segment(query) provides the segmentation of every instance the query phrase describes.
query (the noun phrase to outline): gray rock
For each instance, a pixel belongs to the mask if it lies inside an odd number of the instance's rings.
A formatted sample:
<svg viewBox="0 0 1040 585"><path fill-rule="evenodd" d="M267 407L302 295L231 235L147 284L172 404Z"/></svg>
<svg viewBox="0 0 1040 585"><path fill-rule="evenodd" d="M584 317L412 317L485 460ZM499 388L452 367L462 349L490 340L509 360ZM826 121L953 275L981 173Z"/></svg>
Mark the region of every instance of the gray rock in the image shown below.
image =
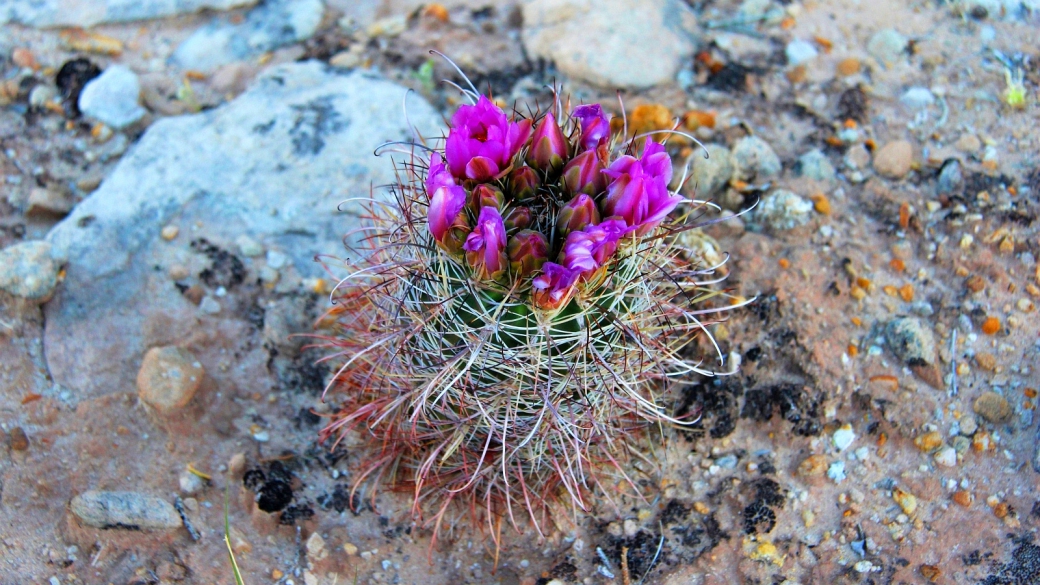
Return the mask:
<svg viewBox="0 0 1040 585"><path fill-rule="evenodd" d="M594 84L610 88L622 87L645 88L672 81L682 65L692 54L695 48L695 19L691 11L679 0L531 0L522 4L523 27L522 41L530 57L552 60L563 74Z"/></svg>
<svg viewBox="0 0 1040 585"><path fill-rule="evenodd" d="M84 87L78 101L79 109L86 115L116 129L122 129L140 120L147 111L139 104L141 88L137 75L127 67L120 65L111 65L101 75L88 82Z"/></svg>
<svg viewBox="0 0 1040 585"><path fill-rule="evenodd" d="M182 68L209 72L229 63L248 59L269 51L310 38L316 31L323 17L324 7L322 0L269 0L250 11L242 23L234 24L227 20L219 20L197 31L177 47L171 58L174 64Z"/></svg>
<svg viewBox="0 0 1040 585"><path fill-rule="evenodd" d="M104 529L149 530L175 529L182 525L182 520L173 506L168 502L158 497L134 492L118 491L97 491L91 490L76 496L71 500L70 510L86 525Z"/></svg>
<svg viewBox="0 0 1040 585"><path fill-rule="evenodd" d="M5 0L0 6L0 24L15 23L37 27L53 27L70 26L88 28L101 23L126 22L162 18L180 14L190 14L204 9L223 10L253 4L257 0L151 0L145 1L123 0Z"/></svg>
<svg viewBox="0 0 1040 585"><path fill-rule="evenodd" d="M921 320L911 317L900 317L889 322L885 330L885 339L892 352L903 361L911 366L935 364L937 355L935 338L931 330Z"/></svg>
<svg viewBox="0 0 1040 585"><path fill-rule="evenodd" d="M41 301L47 300L56 287L58 274L62 265L62 255L54 250L51 244L45 241L30 241L13 245L0 251L0 289L18 297Z"/></svg>
<svg viewBox="0 0 1040 585"><path fill-rule="evenodd" d="M964 187L964 179L960 162L955 159L947 161L942 167L937 180L937 190L938 194L960 194Z"/></svg>
<svg viewBox="0 0 1040 585"><path fill-rule="evenodd" d="M753 226L766 231L777 232L786 231L805 224L811 219L813 211L813 203L790 191L781 189L777 189L762 199L758 205L752 212Z"/></svg>
<svg viewBox="0 0 1040 585"><path fill-rule="evenodd" d="M818 56L818 52L812 44L803 40L797 39L787 44L785 48L785 55L789 65L794 66L810 61Z"/></svg>
<svg viewBox="0 0 1040 585"><path fill-rule="evenodd" d="M887 66L891 66L906 58L905 51L909 41L905 36L893 29L884 29L874 34L869 40L867 44L867 52L883 65Z"/></svg>
<svg viewBox="0 0 1040 585"><path fill-rule="evenodd" d="M903 105L912 110L918 110L926 108L934 104L936 100L935 96L928 88L920 87L913 87L904 92L900 98L900 101Z"/></svg>
<svg viewBox="0 0 1040 585"><path fill-rule="evenodd" d="M826 155L817 149L813 149L799 157L795 165L794 169L797 175L803 177L819 181L834 181L836 174L835 168Z"/></svg>
<svg viewBox="0 0 1040 585"><path fill-rule="evenodd" d="M762 139L756 136L747 136L736 143L732 152L732 157L736 178L745 181L763 180L779 174L782 169L781 162L772 147Z"/></svg>
<svg viewBox="0 0 1040 585"><path fill-rule="evenodd" d="M733 166L730 152L725 146L714 144L709 144L705 146L708 153L707 159L699 152L694 154L691 173L687 189L695 197L701 199L707 199L716 195L726 187L733 175Z"/></svg>
<svg viewBox="0 0 1040 585"><path fill-rule="evenodd" d="M300 286L300 278L328 276L314 259L317 254L347 255L342 238L359 226L362 204L357 202L340 203L350 197L385 193L370 187L392 183L394 175L390 157L376 158L371 152L384 141L412 139L401 106L406 89L364 72L342 73L314 61L272 67L259 77L254 86L231 103L199 114L158 120L130 149L99 188L49 233L48 240L71 257L65 285L45 308L47 322L44 339L49 369L55 381L83 398L135 387L134 370L125 364L139 363L148 347L190 344L200 360L206 356L202 344L210 343L218 351L233 347L253 328L238 300L258 278L263 259L238 258L236 240L244 233L288 255L278 286ZM192 249L191 242L202 239L240 261L244 284L228 279L220 315L208 316L176 289L166 273L170 266L185 265L194 276L213 264L207 256ZM424 136L441 135L441 117L424 101L414 96L408 99L409 118ZM192 226L190 233L169 242L158 236L163 225ZM240 349L243 361L260 360L265 352L251 346ZM202 287L207 296L216 295L216 285ZM243 371L239 384L255 387ZM211 372L214 376L239 376L234 367L229 373ZM347 242L356 245L359 237L351 236Z"/></svg>

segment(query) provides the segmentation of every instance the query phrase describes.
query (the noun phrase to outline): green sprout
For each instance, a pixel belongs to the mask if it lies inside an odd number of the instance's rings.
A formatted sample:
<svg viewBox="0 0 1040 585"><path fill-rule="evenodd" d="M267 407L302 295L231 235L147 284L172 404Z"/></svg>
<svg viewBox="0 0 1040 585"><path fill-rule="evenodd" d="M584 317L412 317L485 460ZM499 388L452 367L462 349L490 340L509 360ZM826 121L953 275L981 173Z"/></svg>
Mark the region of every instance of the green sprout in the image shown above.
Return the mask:
<svg viewBox="0 0 1040 585"><path fill-rule="evenodd" d="M1027 93L1024 83L1024 76L1022 70L1017 68L1012 73L1011 69L1005 68L1005 80L1007 86L1004 93L1005 102L1011 107L1017 109L1025 108Z"/></svg>

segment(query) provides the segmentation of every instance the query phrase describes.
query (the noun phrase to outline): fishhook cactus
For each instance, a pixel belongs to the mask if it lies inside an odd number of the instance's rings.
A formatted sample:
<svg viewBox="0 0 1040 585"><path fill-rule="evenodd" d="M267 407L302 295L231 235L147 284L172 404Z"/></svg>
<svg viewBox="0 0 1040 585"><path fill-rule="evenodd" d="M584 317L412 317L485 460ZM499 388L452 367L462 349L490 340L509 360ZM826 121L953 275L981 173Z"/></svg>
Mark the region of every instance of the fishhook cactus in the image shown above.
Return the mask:
<svg viewBox="0 0 1040 585"><path fill-rule="evenodd" d="M671 191L672 161L663 144L648 136L629 137L622 123L615 126L599 104L567 108L557 98L550 110L530 119L504 110L473 88L452 118L448 136L404 149L390 198L372 199L363 247L332 295L334 305L324 320L329 358L339 367L325 392L342 393L342 407L322 435L336 442L352 429L368 436L370 458L355 478L355 486L384 483L413 491L414 513L437 531L453 501L491 520L505 518L519 529L525 518L543 535L550 505L560 502L585 511L596 493L609 496L619 480L628 481L623 463L648 435L647 426L690 424L693 420L674 417L664 397L672 383L714 373L687 346L700 335L711 341L707 325L740 303L716 289L717 271L683 246L686 218L702 204Z"/></svg>

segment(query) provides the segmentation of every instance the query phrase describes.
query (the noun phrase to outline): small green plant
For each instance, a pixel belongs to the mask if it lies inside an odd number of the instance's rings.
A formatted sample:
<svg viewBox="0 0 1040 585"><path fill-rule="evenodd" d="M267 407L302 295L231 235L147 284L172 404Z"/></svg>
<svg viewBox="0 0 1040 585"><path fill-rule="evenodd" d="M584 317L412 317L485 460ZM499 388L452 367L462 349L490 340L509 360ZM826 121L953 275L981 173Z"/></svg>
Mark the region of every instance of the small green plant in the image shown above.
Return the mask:
<svg viewBox="0 0 1040 585"><path fill-rule="evenodd" d="M519 529L524 514L541 534L557 501L576 511L589 509L593 492L610 498L621 484L642 492L622 464L633 455L641 457L648 426L692 424L693 418L675 418L665 398L672 383L714 373L690 344L700 336L712 347L708 326L721 314L744 304L717 289L718 270L684 245L688 216L702 208L670 189L673 161L651 134L629 137L623 123L614 125L598 104L565 108L558 98L551 110L527 118L506 112L470 85L469 101L452 117L450 131L437 148L412 143L396 165L398 180L389 199L371 199L365 242L332 295L334 305L320 324L336 372L326 391L342 394L344 406L322 435L336 444L351 429L369 437L370 455L354 485L383 482L412 492L415 513L437 532L453 502L485 521L496 543L503 517ZM688 207L676 221L668 217L682 202Z"/></svg>
<svg viewBox="0 0 1040 585"><path fill-rule="evenodd" d="M1024 82L1024 75L1021 69L1016 68L1013 72L1011 69L1005 68L1004 72L1006 84L1004 95L1005 102L1011 107L1017 109L1022 109L1026 106L1027 92Z"/></svg>

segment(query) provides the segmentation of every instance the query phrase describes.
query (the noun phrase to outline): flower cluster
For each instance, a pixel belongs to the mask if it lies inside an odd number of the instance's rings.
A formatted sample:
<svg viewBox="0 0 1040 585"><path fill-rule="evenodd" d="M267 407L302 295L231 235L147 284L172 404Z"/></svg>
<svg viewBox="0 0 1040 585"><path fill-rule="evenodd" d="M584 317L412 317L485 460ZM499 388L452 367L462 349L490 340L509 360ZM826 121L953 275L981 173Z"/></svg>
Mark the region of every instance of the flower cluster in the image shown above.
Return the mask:
<svg viewBox="0 0 1040 585"><path fill-rule="evenodd" d="M651 233L684 198L668 191L673 166L663 145L647 139L639 158L627 153L612 157L610 120L599 105L578 105L562 122L550 111L536 121L512 118L485 96L474 104L461 106L452 119L442 158L439 152L432 153L424 186L429 202L428 227L439 247L469 266L478 280L493 281L529 293L532 304L542 310L556 310L566 305L581 286L596 286L619 249Z"/></svg>

